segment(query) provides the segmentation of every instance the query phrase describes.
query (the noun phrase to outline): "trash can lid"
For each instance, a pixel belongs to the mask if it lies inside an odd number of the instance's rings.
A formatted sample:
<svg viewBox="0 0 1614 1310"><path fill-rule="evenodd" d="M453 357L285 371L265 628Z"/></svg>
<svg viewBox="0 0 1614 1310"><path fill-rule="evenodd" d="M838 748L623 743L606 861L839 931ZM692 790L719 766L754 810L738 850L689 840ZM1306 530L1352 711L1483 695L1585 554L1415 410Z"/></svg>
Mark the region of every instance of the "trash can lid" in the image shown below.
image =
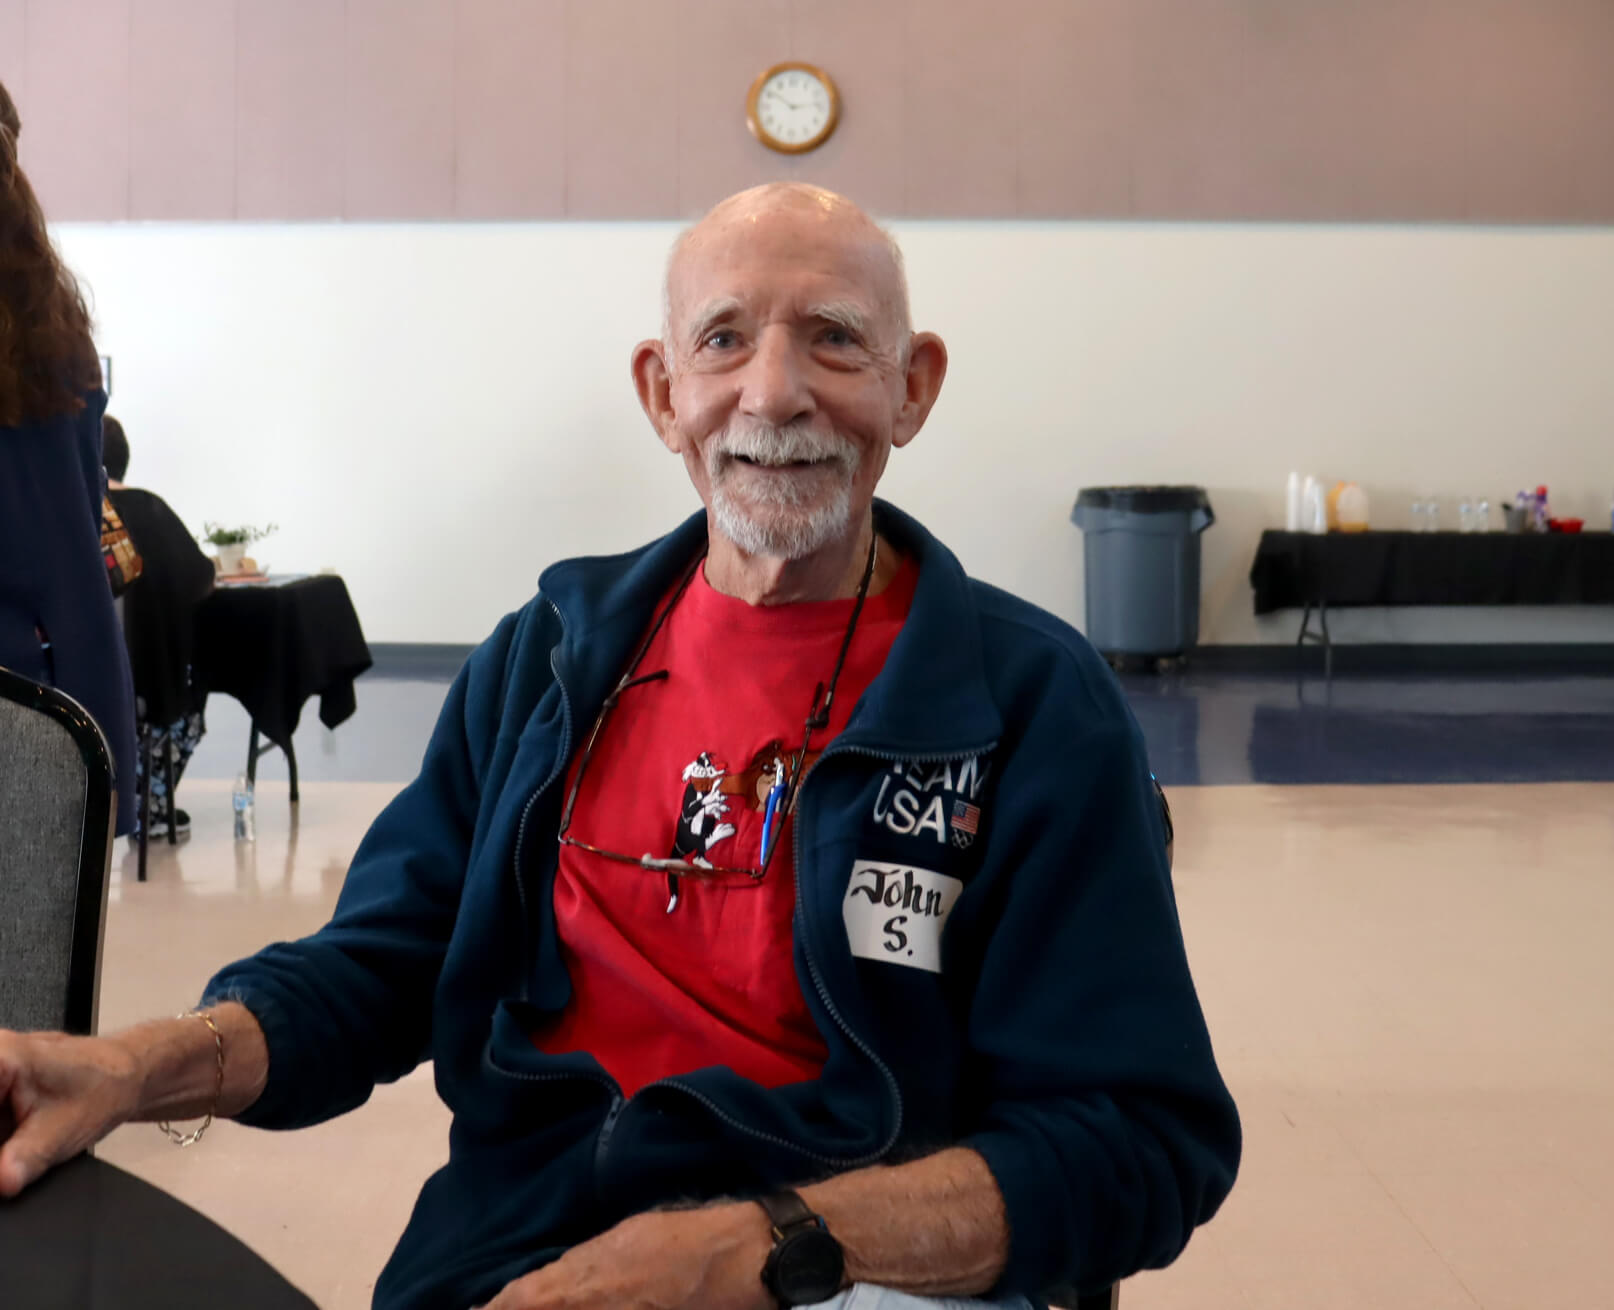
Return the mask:
<svg viewBox="0 0 1614 1310"><path fill-rule="evenodd" d="M1079 493L1075 508L1085 508L1126 511L1137 513L1159 513L1210 508L1206 489L1195 486L1133 486L1129 487L1099 487L1082 489Z"/></svg>

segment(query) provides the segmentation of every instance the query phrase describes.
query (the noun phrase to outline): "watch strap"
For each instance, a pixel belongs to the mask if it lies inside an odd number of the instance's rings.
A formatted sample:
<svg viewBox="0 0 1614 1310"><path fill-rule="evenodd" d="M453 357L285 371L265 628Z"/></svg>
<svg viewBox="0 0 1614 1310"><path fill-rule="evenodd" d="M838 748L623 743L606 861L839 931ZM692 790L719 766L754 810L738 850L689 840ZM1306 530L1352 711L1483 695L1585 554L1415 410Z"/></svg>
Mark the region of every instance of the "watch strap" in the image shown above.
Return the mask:
<svg viewBox="0 0 1614 1310"><path fill-rule="evenodd" d="M758 1203L769 1217L775 1231L776 1240L781 1239L793 1230L805 1226L823 1226L823 1221L805 1202L795 1190L784 1189L757 1198Z"/></svg>

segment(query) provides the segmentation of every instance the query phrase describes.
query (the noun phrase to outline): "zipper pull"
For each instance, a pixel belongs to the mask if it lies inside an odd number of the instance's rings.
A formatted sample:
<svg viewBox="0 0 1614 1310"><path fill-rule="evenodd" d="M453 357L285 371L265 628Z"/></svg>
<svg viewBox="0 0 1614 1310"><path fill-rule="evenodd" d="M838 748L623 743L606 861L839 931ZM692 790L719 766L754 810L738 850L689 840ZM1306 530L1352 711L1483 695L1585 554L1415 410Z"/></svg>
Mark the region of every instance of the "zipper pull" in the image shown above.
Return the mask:
<svg viewBox="0 0 1614 1310"><path fill-rule="evenodd" d="M675 875L670 872L666 875L669 897L665 912L670 915L677 907L679 900L678 880Z"/></svg>

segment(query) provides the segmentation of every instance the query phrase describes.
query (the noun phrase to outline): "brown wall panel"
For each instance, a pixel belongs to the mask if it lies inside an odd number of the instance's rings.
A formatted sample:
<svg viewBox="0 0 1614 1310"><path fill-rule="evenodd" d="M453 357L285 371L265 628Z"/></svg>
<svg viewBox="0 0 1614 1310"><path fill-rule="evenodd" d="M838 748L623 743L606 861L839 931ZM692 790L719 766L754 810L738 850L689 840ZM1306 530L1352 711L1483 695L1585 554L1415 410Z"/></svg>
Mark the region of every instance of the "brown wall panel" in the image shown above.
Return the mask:
<svg viewBox="0 0 1614 1310"><path fill-rule="evenodd" d="M1001 0L995 5L942 6L927 0L908 0L908 43L901 69L905 85L904 211L942 216L970 216L1011 213L1016 205L1017 141L1022 128L1011 96L1019 74L1014 36L1023 32L1032 7L1023 0Z"/></svg>
<svg viewBox="0 0 1614 1310"><path fill-rule="evenodd" d="M1391 213L1404 220L1436 219L1462 212L1467 123L1462 103L1471 72L1467 53L1451 39L1466 0L1436 0L1410 5L1401 0L1363 0L1340 10L1273 0L1254 0L1241 137L1247 154L1242 209L1267 218L1365 220Z"/></svg>
<svg viewBox="0 0 1614 1310"><path fill-rule="evenodd" d="M130 217L140 220L233 218L236 205L236 6L211 0L140 0L131 10L129 75Z"/></svg>
<svg viewBox="0 0 1614 1310"><path fill-rule="evenodd" d="M344 206L346 150L343 130L346 98L346 20L344 6L331 0L240 0L238 10L237 108L237 210L242 220L313 219L341 217Z"/></svg>
<svg viewBox="0 0 1614 1310"><path fill-rule="evenodd" d="M432 218L451 217L454 208L455 74L454 60L455 0L347 0L346 197L344 214L359 219Z"/></svg>
<svg viewBox="0 0 1614 1310"><path fill-rule="evenodd" d="M695 217L727 195L756 183L768 164L785 157L765 152L752 136L741 113L747 88L764 66L790 56L788 0L679 0L678 66L702 68L702 75L679 79L676 105L678 125L678 213ZM764 51L778 52L771 57L758 57Z"/></svg>
<svg viewBox="0 0 1614 1310"><path fill-rule="evenodd" d="M906 213L903 158L906 138L905 85L898 72L903 66L908 45L908 17L905 3L870 3L865 0L791 0L789 57L819 64L834 76L843 102L843 121L829 141L809 155L770 159L768 176L806 180L854 196L876 213ZM759 70L772 60L763 56L756 61Z"/></svg>
<svg viewBox="0 0 1614 1310"><path fill-rule="evenodd" d="M0 76L12 81L29 123L23 158L55 217L486 219L688 217L725 193L772 178L807 178L849 192L880 214L923 217L1614 223L1614 0L0 0ZM826 146L801 158L767 152L745 130L745 90L762 67L791 57L825 65L843 92L844 121Z"/></svg>
<svg viewBox="0 0 1614 1310"><path fill-rule="evenodd" d="M1132 213L1132 151L1137 87L1134 28L1129 12L1134 0L1025 0L1026 18L1017 37L1014 104L1020 122L1016 213L1030 217L1110 216Z"/></svg>
<svg viewBox="0 0 1614 1310"><path fill-rule="evenodd" d="M667 217L678 213L679 101L682 82L701 73L678 65L679 7L664 0L567 0L567 214L576 217L627 218Z"/></svg>
<svg viewBox="0 0 1614 1310"><path fill-rule="evenodd" d="M48 215L57 218L113 220L129 218L129 113L130 0L29 0L26 16L27 63L23 81L24 157L28 174Z"/></svg>
<svg viewBox="0 0 1614 1310"><path fill-rule="evenodd" d="M1614 0L1472 0L1473 23L1462 31L1475 76L1467 103L1471 152L1467 161L1468 201L1466 217L1481 221L1524 222L1609 222L1614 219Z"/></svg>
<svg viewBox="0 0 1614 1310"><path fill-rule="evenodd" d="M455 216L468 219L553 218L565 215L566 14L564 0L459 0L455 56Z"/></svg>
<svg viewBox="0 0 1614 1310"><path fill-rule="evenodd" d="M1243 137L1250 45L1250 0L1203 0L1185 5L1176 0L1136 0L1128 7L1133 29L1134 128L1131 141L1133 214L1146 218L1220 219L1245 216L1247 144Z"/></svg>

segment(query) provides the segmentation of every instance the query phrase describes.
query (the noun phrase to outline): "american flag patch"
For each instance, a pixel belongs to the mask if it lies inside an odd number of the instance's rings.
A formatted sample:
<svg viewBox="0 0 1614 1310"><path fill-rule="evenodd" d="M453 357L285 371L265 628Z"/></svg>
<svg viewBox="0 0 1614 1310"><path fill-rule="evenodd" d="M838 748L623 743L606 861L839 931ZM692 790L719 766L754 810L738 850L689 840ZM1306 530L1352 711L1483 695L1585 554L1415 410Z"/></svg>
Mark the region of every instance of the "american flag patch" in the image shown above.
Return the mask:
<svg viewBox="0 0 1614 1310"><path fill-rule="evenodd" d="M980 808L960 800L954 802L950 824L955 829L973 835L977 833L980 814Z"/></svg>

